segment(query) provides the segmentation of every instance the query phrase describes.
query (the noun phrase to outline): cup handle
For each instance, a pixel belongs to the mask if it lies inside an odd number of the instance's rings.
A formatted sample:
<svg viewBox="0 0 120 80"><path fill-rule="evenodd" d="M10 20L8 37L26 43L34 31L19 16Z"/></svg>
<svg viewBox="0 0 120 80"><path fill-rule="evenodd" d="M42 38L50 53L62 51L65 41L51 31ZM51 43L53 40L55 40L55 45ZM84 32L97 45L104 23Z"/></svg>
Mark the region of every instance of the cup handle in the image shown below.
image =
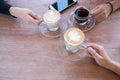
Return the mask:
<svg viewBox="0 0 120 80"><path fill-rule="evenodd" d="M78 47L81 49L86 49L89 43L89 40L88 39L84 39L86 40Z"/></svg>
<svg viewBox="0 0 120 80"><path fill-rule="evenodd" d="M47 24L43 21L39 26L39 27L43 25L45 25Z"/></svg>
<svg viewBox="0 0 120 80"><path fill-rule="evenodd" d="M87 48L89 43L86 39L85 42L82 43L79 47L79 49L83 51L80 55L79 53L79 57L82 58L86 57L88 55L87 52Z"/></svg>

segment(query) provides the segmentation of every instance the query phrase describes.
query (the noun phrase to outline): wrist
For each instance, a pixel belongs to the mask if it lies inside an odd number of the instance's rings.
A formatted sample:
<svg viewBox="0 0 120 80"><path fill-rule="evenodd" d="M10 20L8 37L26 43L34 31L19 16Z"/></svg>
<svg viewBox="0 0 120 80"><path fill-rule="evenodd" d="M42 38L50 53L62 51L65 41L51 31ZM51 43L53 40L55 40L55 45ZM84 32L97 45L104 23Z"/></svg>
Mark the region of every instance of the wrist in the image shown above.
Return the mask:
<svg viewBox="0 0 120 80"><path fill-rule="evenodd" d="M112 14L113 10L113 6L111 2L107 2L106 4L107 4L109 12L109 15Z"/></svg>
<svg viewBox="0 0 120 80"><path fill-rule="evenodd" d="M10 7L9 11L12 16L14 16L14 7Z"/></svg>
<svg viewBox="0 0 120 80"><path fill-rule="evenodd" d="M120 0L113 0L109 2L113 5L113 12L120 8Z"/></svg>
<svg viewBox="0 0 120 80"><path fill-rule="evenodd" d="M112 70L111 69L113 68L114 64L113 65L114 62L110 59L109 59L105 61L105 65L103 65L104 68Z"/></svg>
<svg viewBox="0 0 120 80"><path fill-rule="evenodd" d="M115 70L116 69L116 65L117 65L115 61L110 61L108 67L107 68L111 70Z"/></svg>
<svg viewBox="0 0 120 80"><path fill-rule="evenodd" d="M16 16L17 12L17 7L10 7L9 11L12 16L17 17L17 14Z"/></svg>

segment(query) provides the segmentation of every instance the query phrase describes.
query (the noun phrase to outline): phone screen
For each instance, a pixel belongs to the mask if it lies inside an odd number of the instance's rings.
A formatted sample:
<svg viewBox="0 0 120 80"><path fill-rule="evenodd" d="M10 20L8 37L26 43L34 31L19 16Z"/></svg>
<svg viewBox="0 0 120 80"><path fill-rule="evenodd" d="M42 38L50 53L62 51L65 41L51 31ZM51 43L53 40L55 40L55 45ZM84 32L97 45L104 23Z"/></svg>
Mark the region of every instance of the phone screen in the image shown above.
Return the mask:
<svg viewBox="0 0 120 80"><path fill-rule="evenodd" d="M52 4L52 5L57 11L62 12L62 11L76 3L77 3L77 0L56 0L58 1Z"/></svg>

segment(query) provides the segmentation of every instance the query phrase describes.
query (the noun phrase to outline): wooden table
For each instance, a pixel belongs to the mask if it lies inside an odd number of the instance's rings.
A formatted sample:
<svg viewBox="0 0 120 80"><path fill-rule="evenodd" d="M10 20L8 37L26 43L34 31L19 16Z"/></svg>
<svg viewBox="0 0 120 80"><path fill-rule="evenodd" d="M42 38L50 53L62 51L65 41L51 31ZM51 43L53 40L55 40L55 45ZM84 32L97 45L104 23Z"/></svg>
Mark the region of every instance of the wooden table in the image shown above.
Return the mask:
<svg viewBox="0 0 120 80"><path fill-rule="evenodd" d="M73 62L61 59L61 58L58 53L57 48L57 43L62 40L62 36L61 38L52 39L44 37L39 31L37 26L29 24L25 22L20 19L13 19L12 17L0 14L0 80L120 80L120 78L118 75L111 71L103 68L97 65L95 61L92 58L86 57L79 61ZM106 20L98 24L91 30L85 33L87 40L88 38L90 42L92 42L98 43L104 46L108 52L109 56L114 60L118 62L120 62L120 12L119 10L114 13ZM48 10L48 5L56 0L11 0L7 2L15 6L24 7L28 8L41 15L42 16L45 11ZM79 0L78 4L76 6L80 5L84 5L91 9L97 5L108 1L110 0ZM65 25L67 23L67 19L69 14L73 9L74 8L69 8L69 9L62 13L62 21Z"/></svg>

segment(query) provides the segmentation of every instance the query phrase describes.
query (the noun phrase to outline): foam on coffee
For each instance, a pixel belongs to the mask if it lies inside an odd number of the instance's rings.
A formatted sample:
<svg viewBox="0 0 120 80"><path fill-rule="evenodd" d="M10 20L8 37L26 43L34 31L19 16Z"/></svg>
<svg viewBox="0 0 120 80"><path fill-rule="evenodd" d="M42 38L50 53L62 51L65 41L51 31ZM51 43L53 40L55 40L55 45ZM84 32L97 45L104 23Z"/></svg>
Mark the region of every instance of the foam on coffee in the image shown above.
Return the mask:
<svg viewBox="0 0 120 80"><path fill-rule="evenodd" d="M49 10L44 14L43 18L45 22L49 23L53 23L59 20L60 19L60 15L59 12L58 12L54 10Z"/></svg>
<svg viewBox="0 0 120 80"><path fill-rule="evenodd" d="M71 45L77 45L81 44L84 40L85 36L84 34L80 29L76 28L69 28L64 35L64 38L67 43Z"/></svg>

